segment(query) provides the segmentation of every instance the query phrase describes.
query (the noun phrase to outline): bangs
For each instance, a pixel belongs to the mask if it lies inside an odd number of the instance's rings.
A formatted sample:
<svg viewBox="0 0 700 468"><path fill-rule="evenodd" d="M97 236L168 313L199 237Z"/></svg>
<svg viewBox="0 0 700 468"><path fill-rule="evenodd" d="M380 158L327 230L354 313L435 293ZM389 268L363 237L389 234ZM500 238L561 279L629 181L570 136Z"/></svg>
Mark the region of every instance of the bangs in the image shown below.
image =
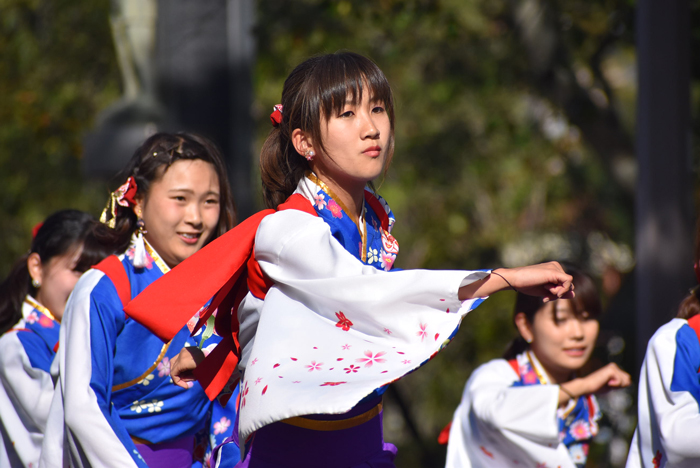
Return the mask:
<svg viewBox="0 0 700 468"><path fill-rule="evenodd" d="M370 60L357 54L346 52L324 56L313 70L315 85L320 92L318 105L324 118L328 120L331 116L340 114L347 101L356 106L362 99L365 92L369 92L371 101L383 103L389 115L392 129L394 123L393 100L391 89L387 79L380 69Z"/></svg>
<svg viewBox="0 0 700 468"><path fill-rule="evenodd" d="M601 315L602 307L598 292L593 280L589 276L577 269L573 268L565 268L567 273L573 276L573 282L575 286L575 296L572 300L576 315L579 316L585 312L587 312L591 318L597 318Z"/></svg>

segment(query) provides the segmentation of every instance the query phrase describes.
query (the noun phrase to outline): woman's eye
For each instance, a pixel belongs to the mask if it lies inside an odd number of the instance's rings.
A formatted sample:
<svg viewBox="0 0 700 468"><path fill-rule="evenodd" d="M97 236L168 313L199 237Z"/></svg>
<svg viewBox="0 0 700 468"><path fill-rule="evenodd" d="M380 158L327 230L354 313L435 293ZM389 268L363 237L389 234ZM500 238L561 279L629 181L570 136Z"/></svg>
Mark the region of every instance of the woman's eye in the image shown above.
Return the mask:
<svg viewBox="0 0 700 468"><path fill-rule="evenodd" d="M377 106L372 109L373 114L374 113L381 113L385 112L385 111L384 107L380 106Z"/></svg>
<svg viewBox="0 0 700 468"><path fill-rule="evenodd" d="M217 199L207 199L206 202L208 204L219 204L219 200Z"/></svg>
<svg viewBox="0 0 700 468"><path fill-rule="evenodd" d="M340 113L340 117L349 117L355 114L351 111L347 111L341 114Z"/></svg>
<svg viewBox="0 0 700 468"><path fill-rule="evenodd" d="M183 202L186 201L186 198L183 196L174 196L176 197L172 197L177 201Z"/></svg>

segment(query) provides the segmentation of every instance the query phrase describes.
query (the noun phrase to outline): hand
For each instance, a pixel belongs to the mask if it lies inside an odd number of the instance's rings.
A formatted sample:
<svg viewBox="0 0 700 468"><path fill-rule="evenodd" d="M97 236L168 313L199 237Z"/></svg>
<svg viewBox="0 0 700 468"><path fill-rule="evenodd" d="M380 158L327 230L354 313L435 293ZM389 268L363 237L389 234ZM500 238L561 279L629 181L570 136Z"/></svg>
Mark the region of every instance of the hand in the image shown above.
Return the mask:
<svg viewBox="0 0 700 468"><path fill-rule="evenodd" d="M195 347L184 347L175 357L170 360L170 375L174 384L186 389L191 388L191 383L196 380L193 373L194 369L204 360L205 356L201 349Z"/></svg>
<svg viewBox="0 0 700 468"><path fill-rule="evenodd" d="M509 286L524 294L543 297L545 302L556 299L569 299L574 297L574 292L573 277L565 273L559 262L549 262L541 264L509 269L496 269L496 273L501 275L500 279L506 282L506 286Z"/></svg>
<svg viewBox="0 0 700 468"><path fill-rule="evenodd" d="M610 363L585 377L579 378L560 384L560 395L559 402L561 406L569 400L571 396L577 398L582 395L596 393L603 393L614 388L623 388L631 385L631 378L629 374L622 370L614 363Z"/></svg>
<svg viewBox="0 0 700 468"><path fill-rule="evenodd" d="M574 297L574 288L572 276L566 274L558 261L541 264L509 269L501 268L493 270L492 274L481 280L460 288L459 293L460 300L488 296L499 291L513 288L520 292L530 295L544 297L544 302L560 298L569 299Z"/></svg>

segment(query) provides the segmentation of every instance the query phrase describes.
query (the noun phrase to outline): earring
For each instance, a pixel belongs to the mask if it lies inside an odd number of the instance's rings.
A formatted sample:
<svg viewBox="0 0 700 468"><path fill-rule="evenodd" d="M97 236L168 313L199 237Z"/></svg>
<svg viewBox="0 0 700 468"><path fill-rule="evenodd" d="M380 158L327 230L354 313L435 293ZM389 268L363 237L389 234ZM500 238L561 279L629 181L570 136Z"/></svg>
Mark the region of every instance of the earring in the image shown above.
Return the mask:
<svg viewBox="0 0 700 468"><path fill-rule="evenodd" d="M312 161L314 156L315 156L315 152L312 150L307 149L305 153L304 152L304 157L310 162Z"/></svg>
<svg viewBox="0 0 700 468"><path fill-rule="evenodd" d="M533 340L530 338L529 339L525 339L525 340L527 344L531 344Z"/></svg>
<svg viewBox="0 0 700 468"><path fill-rule="evenodd" d="M147 256L145 246L144 235L147 231L145 229L145 223L143 219L139 217L136 224L137 230L137 235L134 247L134 251L133 264L135 268L145 268L148 264Z"/></svg>
<svg viewBox="0 0 700 468"><path fill-rule="evenodd" d="M31 284L32 282L32 286L36 289L40 288L41 285L40 282L35 279L32 279Z"/></svg>

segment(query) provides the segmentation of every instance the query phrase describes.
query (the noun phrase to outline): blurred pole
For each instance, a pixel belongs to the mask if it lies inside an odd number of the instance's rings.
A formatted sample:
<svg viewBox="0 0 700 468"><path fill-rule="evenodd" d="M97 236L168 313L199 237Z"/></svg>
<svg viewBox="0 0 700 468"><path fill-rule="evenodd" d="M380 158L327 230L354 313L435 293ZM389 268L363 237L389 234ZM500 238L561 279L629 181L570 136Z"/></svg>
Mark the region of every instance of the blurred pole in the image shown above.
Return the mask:
<svg viewBox="0 0 700 468"><path fill-rule="evenodd" d="M252 78L255 50L255 44L252 30L254 22L254 0L228 0L227 12L228 30L228 62L231 88L230 93L231 126L229 134L230 162L228 166L229 176L241 220L253 214L253 202L251 180L252 147L254 130L251 108L253 92ZM254 189L259 190L259 183Z"/></svg>
<svg viewBox="0 0 700 468"><path fill-rule="evenodd" d="M641 365L648 340L658 327L674 316L680 301L693 284L692 249L694 228L692 203L690 145L691 126L690 119L690 12L687 0L641 0L637 3L636 22L636 40L639 80L636 137L638 168L636 211L636 339L637 364Z"/></svg>
<svg viewBox="0 0 700 468"><path fill-rule="evenodd" d="M215 141L224 153L236 203L243 217L252 213L252 198L250 192L250 164L253 127L250 114L252 86L251 77L253 59L252 12L252 0L159 0L158 33L156 50L157 78L159 96L176 126L173 130L189 130L201 133Z"/></svg>

